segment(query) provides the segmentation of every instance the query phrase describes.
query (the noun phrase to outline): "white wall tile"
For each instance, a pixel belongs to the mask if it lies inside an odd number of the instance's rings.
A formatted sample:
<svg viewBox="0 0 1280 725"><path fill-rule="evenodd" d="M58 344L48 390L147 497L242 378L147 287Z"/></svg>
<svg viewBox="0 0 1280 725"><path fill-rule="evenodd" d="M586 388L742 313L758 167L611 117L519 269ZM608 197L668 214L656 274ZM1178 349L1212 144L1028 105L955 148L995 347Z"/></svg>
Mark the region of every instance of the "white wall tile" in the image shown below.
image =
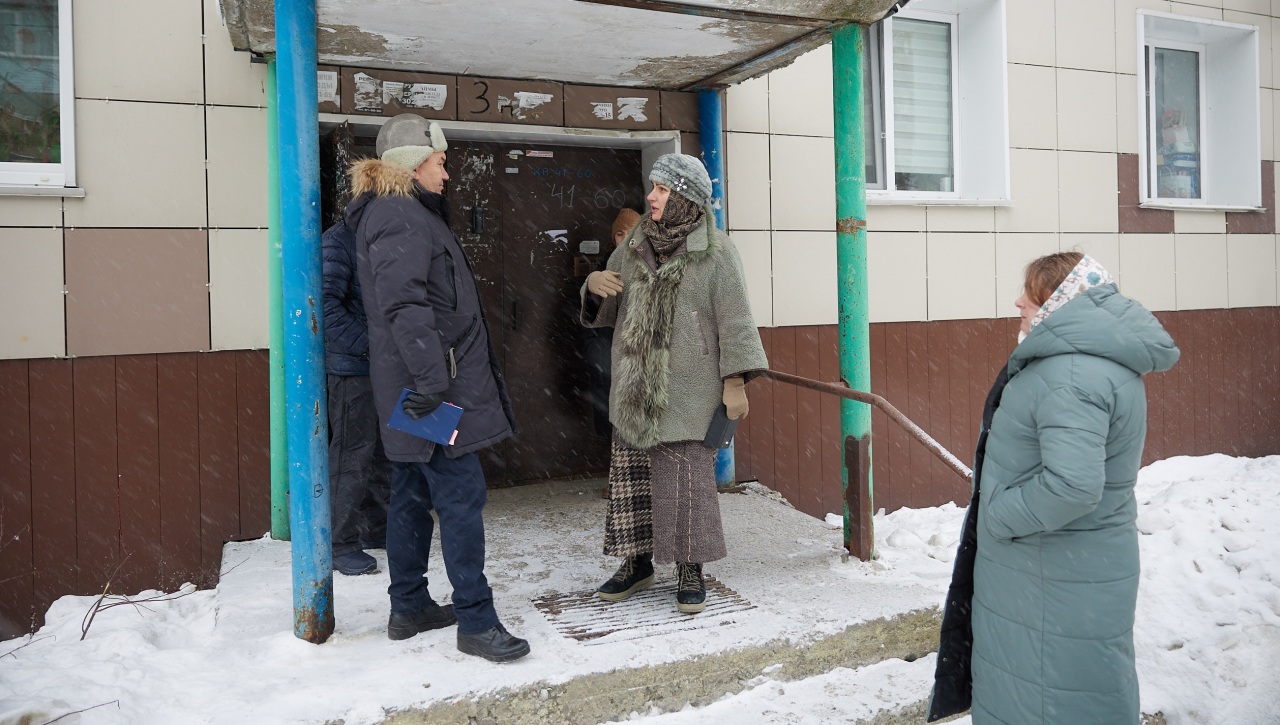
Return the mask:
<svg viewBox="0 0 1280 725"><path fill-rule="evenodd" d="M30 197L2 195L0 199L0 224L8 226L37 226L52 227L62 225L63 197Z"/></svg>
<svg viewBox="0 0 1280 725"><path fill-rule="evenodd" d="M1187 235L1179 234L1175 236L1176 254L1176 293L1178 310L1205 309L1219 309L1228 307L1227 256L1226 235L1195 234Z"/></svg>
<svg viewBox="0 0 1280 725"><path fill-rule="evenodd" d="M63 291L63 233L61 229L26 229L0 228L0 307L11 312L0 317L0 359L65 357L65 307Z"/></svg>
<svg viewBox="0 0 1280 725"><path fill-rule="evenodd" d="M1062 232L1118 232L1117 156L1109 153L1061 152L1058 156L1059 169L1060 227Z"/></svg>
<svg viewBox="0 0 1280 725"><path fill-rule="evenodd" d="M1190 211L1174 210L1174 220L1175 234L1224 234L1226 230L1225 212L1219 211Z"/></svg>
<svg viewBox="0 0 1280 725"><path fill-rule="evenodd" d="M868 204L867 209L868 230L873 231L924 231L926 227L926 207L912 205Z"/></svg>
<svg viewBox="0 0 1280 725"><path fill-rule="evenodd" d="M1276 306L1278 302L1277 291L1277 247L1275 235L1233 235L1227 235L1228 281L1228 301L1230 307Z"/></svg>
<svg viewBox="0 0 1280 725"><path fill-rule="evenodd" d="M770 229L770 160L769 156L770 136L764 134L728 133L726 137L726 210L729 229Z"/></svg>
<svg viewBox="0 0 1280 725"><path fill-rule="evenodd" d="M734 231L731 236L742 260L748 289L748 296L756 327L773 327L772 255L771 244L771 234L767 231Z"/></svg>
<svg viewBox="0 0 1280 725"><path fill-rule="evenodd" d="M208 192L209 222L211 227L233 227L244 228L268 226L267 151L266 134L267 114L266 109L218 106L208 106L207 111Z"/></svg>
<svg viewBox="0 0 1280 725"><path fill-rule="evenodd" d="M1112 152L1116 151L1117 126L1116 87L1113 73L1057 69L1057 84L1058 148L1063 150Z"/></svg>
<svg viewBox="0 0 1280 725"><path fill-rule="evenodd" d="M1259 80L1261 86L1265 88L1273 88L1272 47L1273 29L1269 9L1261 13L1256 13L1252 11L1241 12L1231 9L1224 9L1223 14L1224 21L1237 24L1254 26L1258 28ZM1229 1L1226 7L1230 8Z"/></svg>
<svg viewBox="0 0 1280 725"><path fill-rule="evenodd" d="M1142 136L1141 117L1137 93L1138 83L1138 76L1118 74L1114 76L1116 84L1116 135L1118 153L1138 154L1140 150Z"/></svg>
<svg viewBox="0 0 1280 725"><path fill-rule="evenodd" d="M826 44L801 56L791 65L770 73L769 98L770 130L776 134L834 136L833 115L832 70L831 46Z"/></svg>
<svg viewBox="0 0 1280 725"><path fill-rule="evenodd" d="M1171 11L1169 0L1115 0L1116 72L1136 75L1139 69L1137 43L1137 11L1142 8L1167 13Z"/></svg>
<svg viewBox="0 0 1280 725"><path fill-rule="evenodd" d="M1119 241L1120 269L1121 273L1119 284L1122 293L1140 302L1149 310L1167 311L1176 309L1175 265L1176 253L1174 236L1166 234L1122 234Z"/></svg>
<svg viewBox="0 0 1280 725"><path fill-rule="evenodd" d="M995 231L995 215L993 207L941 206L927 207L927 231L932 232L966 232Z"/></svg>
<svg viewBox="0 0 1280 725"><path fill-rule="evenodd" d="M266 105L265 88L267 64L263 63L250 63L250 53L233 51L228 31L220 16L217 0L204 0L204 20L207 33L204 51L206 98L209 104L253 106Z"/></svg>
<svg viewBox="0 0 1280 725"><path fill-rule="evenodd" d="M836 263L836 236L834 232L801 232L790 231L773 233L773 252L774 326L823 325L835 324L838 320L838 273Z"/></svg>
<svg viewBox="0 0 1280 725"><path fill-rule="evenodd" d="M83 100L77 101L77 184L86 190L86 197L66 199L66 225L77 227L144 227L189 228L207 225L206 197L204 109L200 106L152 103Z"/></svg>
<svg viewBox="0 0 1280 725"><path fill-rule="evenodd" d="M1036 232L1057 232L1059 215L1058 180L1058 155L1055 151L1010 149L1010 162L1012 198L1013 206L996 208L996 219L997 231Z"/></svg>
<svg viewBox="0 0 1280 725"><path fill-rule="evenodd" d="M1015 317L1019 314L1013 303L1023 292L1026 265L1039 257L1060 251L1059 235L1052 233L1004 233L996 235L996 266L995 297L996 315L1000 317Z"/></svg>
<svg viewBox="0 0 1280 725"><path fill-rule="evenodd" d="M1273 47L1270 55L1271 63L1270 71L1271 85L1273 89L1280 80L1280 49ZM1280 38L1280 16L1280 4L1277 4L1272 13L1273 17L1270 21L1271 38L1274 45L1276 38Z"/></svg>
<svg viewBox="0 0 1280 725"><path fill-rule="evenodd" d="M992 318L996 316L995 283L995 233L935 233L927 236L928 298L929 320Z"/></svg>
<svg viewBox="0 0 1280 725"><path fill-rule="evenodd" d="M1261 88L1260 93L1260 136L1262 160L1267 161L1272 161L1276 159L1274 139L1274 90L1269 88Z"/></svg>
<svg viewBox="0 0 1280 725"><path fill-rule="evenodd" d="M737 131L767 133L769 129L769 76L765 75L730 87L726 91L726 103L724 123L726 131Z"/></svg>
<svg viewBox="0 0 1280 725"><path fill-rule="evenodd" d="M209 294L211 346L213 350L228 349L262 349L269 347L268 251L269 247L267 230L212 229L209 233Z"/></svg>
<svg viewBox="0 0 1280 725"><path fill-rule="evenodd" d="M120 0L115 2L75 2L74 10L75 91L77 98L100 98L188 103L201 103L204 98L202 43L202 10L199 2L166 0ZM77 130L84 127L77 121Z"/></svg>
<svg viewBox="0 0 1280 725"><path fill-rule="evenodd" d="M1059 67L1115 72L1116 47L1114 28L1110 20L1114 15L1114 3L1110 0L1072 0L1055 3L1056 63ZM1098 22L1098 18L1105 18L1104 22Z"/></svg>
<svg viewBox="0 0 1280 725"><path fill-rule="evenodd" d="M1060 246L1062 251L1079 251L1095 259L1110 272L1118 284L1123 284L1123 273L1119 249L1119 234L1093 234L1065 233L1060 236Z"/></svg>
<svg viewBox="0 0 1280 725"><path fill-rule="evenodd" d="M1249 13L1269 16L1271 13L1271 5L1270 0L1221 0L1222 7L1227 11L1239 11L1245 13Z"/></svg>
<svg viewBox="0 0 1280 725"><path fill-rule="evenodd" d="M1187 2L1173 2L1171 5L1171 12L1178 15L1211 19L1220 20L1222 19L1221 3L1216 3L1207 2L1203 3Z"/></svg>
<svg viewBox="0 0 1280 725"><path fill-rule="evenodd" d="M869 321L874 323L893 322L924 321L928 319L928 307L926 235L921 233L899 232L875 232L868 235L867 247L868 267Z"/></svg>
<svg viewBox="0 0 1280 725"><path fill-rule="evenodd" d="M771 142L771 208L773 228L777 230L835 230L834 151L833 139L823 138L773 135Z"/></svg>
<svg viewBox="0 0 1280 725"><path fill-rule="evenodd" d="M1015 0L1006 3L1008 59L1010 63L1021 63L1048 66L1055 65L1055 10L1053 2Z"/></svg>
<svg viewBox="0 0 1280 725"><path fill-rule="evenodd" d="M1058 126L1057 99L1056 89L1057 85L1055 69L1048 67L1017 64L1008 64L1010 145L1015 148L1029 148L1052 149L1057 147Z"/></svg>

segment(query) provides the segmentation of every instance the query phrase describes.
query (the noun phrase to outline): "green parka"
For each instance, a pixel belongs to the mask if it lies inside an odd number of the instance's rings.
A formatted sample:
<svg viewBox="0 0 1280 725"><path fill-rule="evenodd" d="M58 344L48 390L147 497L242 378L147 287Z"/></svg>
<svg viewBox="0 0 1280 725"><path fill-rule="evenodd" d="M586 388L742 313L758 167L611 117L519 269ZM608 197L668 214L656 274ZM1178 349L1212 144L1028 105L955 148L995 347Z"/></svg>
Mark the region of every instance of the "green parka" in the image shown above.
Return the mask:
<svg viewBox="0 0 1280 725"><path fill-rule="evenodd" d="M1134 489L1146 433L1147 405L1142 375L1171 369L1181 352L1151 313L1107 283L1084 292L1045 318L1012 353L1008 365L1009 381L992 422L982 469L973 608L973 717L974 725L1056 723L1135 725L1140 717L1132 632L1139 578L1139 556Z"/></svg>

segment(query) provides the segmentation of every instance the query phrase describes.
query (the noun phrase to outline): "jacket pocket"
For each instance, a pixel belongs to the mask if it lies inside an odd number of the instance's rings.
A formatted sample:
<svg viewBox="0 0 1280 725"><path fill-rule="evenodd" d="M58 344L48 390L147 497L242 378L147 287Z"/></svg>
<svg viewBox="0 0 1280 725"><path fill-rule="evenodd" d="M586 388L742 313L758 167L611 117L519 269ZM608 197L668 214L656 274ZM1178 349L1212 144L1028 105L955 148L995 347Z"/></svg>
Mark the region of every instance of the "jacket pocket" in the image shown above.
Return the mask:
<svg viewBox="0 0 1280 725"><path fill-rule="evenodd" d="M450 310L456 312L458 308L458 300L457 287L455 273L455 262L452 255L448 249L444 249L443 258L445 269L445 287L444 292L446 304Z"/></svg>
<svg viewBox="0 0 1280 725"><path fill-rule="evenodd" d="M470 323L458 337L449 344L446 350L446 361L449 367L450 379L457 379L457 363L470 349L479 335L475 334L479 326L479 316L473 316Z"/></svg>
<svg viewBox="0 0 1280 725"><path fill-rule="evenodd" d="M703 326L702 320L697 311L693 311L692 315L695 326L697 327L702 347L702 355L710 355L710 350L705 330Z"/></svg>

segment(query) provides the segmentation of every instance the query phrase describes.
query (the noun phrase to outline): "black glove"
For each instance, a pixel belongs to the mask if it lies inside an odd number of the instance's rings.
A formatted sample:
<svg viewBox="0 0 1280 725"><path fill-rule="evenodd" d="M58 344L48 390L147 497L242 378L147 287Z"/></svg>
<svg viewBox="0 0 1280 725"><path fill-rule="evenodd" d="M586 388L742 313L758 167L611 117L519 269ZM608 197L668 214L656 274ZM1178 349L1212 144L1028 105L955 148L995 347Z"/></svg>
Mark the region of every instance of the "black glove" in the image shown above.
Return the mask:
<svg viewBox="0 0 1280 725"><path fill-rule="evenodd" d="M443 401L443 395L439 393L425 394L410 391L402 404L402 409L410 418L419 419L433 412Z"/></svg>

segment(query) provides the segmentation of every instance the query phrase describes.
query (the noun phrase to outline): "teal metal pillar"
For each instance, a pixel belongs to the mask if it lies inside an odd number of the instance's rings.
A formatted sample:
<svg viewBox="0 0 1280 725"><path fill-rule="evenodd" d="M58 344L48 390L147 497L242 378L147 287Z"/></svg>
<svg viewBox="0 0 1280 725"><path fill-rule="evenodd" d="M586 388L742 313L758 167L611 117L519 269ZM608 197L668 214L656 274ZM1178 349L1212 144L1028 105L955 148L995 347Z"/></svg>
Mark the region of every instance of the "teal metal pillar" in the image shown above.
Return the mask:
<svg viewBox="0 0 1280 725"><path fill-rule="evenodd" d="M712 182L712 203L716 226L722 230L726 228L724 204L723 127L722 96L718 90L704 90L699 92L699 132L703 160ZM718 449L715 469L717 485L726 486L736 483L734 449L732 442L729 447Z"/></svg>
<svg viewBox="0 0 1280 725"><path fill-rule="evenodd" d="M286 443L283 330L281 278L282 276L279 171L278 103L276 96L276 62L274 57L268 62L266 79L268 166L269 322L270 439L271 537L277 540L289 540L288 460Z"/></svg>
<svg viewBox="0 0 1280 725"><path fill-rule="evenodd" d="M313 643L324 643L334 630L330 497L327 460L328 430L323 341L323 329L316 50L316 0L275 0L279 137L282 258L286 397L295 636Z"/></svg>
<svg viewBox="0 0 1280 725"><path fill-rule="evenodd" d="M839 298L839 340L841 377L851 389L870 392L867 256L866 251L866 193L864 138L863 86L865 34L863 26L851 24L833 31L832 38L836 203L837 259ZM851 554L861 559L873 558L871 452L871 406L846 399L841 399L841 430L844 453L842 485L845 496L844 527L846 546Z"/></svg>

